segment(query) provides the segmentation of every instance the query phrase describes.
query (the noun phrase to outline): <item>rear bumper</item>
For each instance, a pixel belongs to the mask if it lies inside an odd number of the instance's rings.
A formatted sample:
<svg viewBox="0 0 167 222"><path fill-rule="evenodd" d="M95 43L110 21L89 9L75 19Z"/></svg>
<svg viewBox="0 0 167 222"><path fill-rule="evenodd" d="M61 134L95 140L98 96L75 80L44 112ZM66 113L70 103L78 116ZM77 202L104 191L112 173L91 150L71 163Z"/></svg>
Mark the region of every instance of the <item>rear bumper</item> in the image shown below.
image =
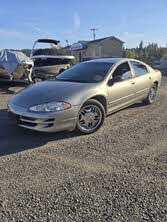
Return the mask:
<svg viewBox="0 0 167 222"><path fill-rule="evenodd" d="M26 108L15 105L10 103L9 105L8 103L8 114L9 118L14 120L17 124L18 125L25 128L44 132L55 132L69 130L74 130L76 126L78 115L80 108L79 106L71 107L70 109L63 111L48 113L37 113L28 111Z"/></svg>

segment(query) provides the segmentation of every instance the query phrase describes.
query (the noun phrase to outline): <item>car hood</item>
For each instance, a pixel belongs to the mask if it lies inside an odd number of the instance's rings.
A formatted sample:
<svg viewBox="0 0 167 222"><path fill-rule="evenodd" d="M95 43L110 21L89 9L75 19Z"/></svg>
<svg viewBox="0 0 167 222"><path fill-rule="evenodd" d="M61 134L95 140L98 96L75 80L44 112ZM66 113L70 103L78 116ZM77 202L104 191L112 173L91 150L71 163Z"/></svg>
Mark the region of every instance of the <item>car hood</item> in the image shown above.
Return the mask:
<svg viewBox="0 0 167 222"><path fill-rule="evenodd" d="M60 101L64 101L69 103L73 106L82 104L84 100L92 94L96 94L96 88L97 84L93 83L83 83L73 82L55 81L49 80L51 81L46 81L32 85L22 90L13 96L9 102L9 104L12 103L16 105L28 108L35 105L45 103L56 101L56 102Z"/></svg>

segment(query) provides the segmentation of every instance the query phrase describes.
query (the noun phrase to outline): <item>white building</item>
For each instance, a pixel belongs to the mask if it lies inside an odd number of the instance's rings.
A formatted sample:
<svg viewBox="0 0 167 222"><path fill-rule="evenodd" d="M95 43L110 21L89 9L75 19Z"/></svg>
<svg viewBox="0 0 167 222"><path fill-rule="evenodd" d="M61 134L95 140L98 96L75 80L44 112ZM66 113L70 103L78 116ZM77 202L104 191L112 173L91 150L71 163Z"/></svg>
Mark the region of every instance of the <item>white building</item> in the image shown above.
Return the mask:
<svg viewBox="0 0 167 222"><path fill-rule="evenodd" d="M107 37L90 41L80 41L76 43L75 43L68 49L70 50L72 55L76 57L75 58L81 61L95 58L118 57L122 57L123 50L123 46L124 42L114 36L110 36L108 37Z"/></svg>

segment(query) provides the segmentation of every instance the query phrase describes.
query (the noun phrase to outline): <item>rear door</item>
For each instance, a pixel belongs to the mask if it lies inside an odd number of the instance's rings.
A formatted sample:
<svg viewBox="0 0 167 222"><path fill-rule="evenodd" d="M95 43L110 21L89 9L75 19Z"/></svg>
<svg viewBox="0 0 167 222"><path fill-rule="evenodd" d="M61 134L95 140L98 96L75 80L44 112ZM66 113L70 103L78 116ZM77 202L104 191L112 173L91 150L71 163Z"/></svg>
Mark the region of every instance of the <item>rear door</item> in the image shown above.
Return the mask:
<svg viewBox="0 0 167 222"><path fill-rule="evenodd" d="M113 84L112 86L108 86L108 111L109 113L115 111L132 103L135 99L135 84L134 75L132 71L131 72L131 67L129 66L129 62L124 62L120 64L116 67L116 68L111 75L111 79L112 78L114 83Z"/></svg>
<svg viewBox="0 0 167 222"><path fill-rule="evenodd" d="M152 83L151 77L151 73L149 73L149 71L145 65L139 62L135 61L130 61L130 62L135 74L135 87L136 99L141 99L147 97L148 93Z"/></svg>

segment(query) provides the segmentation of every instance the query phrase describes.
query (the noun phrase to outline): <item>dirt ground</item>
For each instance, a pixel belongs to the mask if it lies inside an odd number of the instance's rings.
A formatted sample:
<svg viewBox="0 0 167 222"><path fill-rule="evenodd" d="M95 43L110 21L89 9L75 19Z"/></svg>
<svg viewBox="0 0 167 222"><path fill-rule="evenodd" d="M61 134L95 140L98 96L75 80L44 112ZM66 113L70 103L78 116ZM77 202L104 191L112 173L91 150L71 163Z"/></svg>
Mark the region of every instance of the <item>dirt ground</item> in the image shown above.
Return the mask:
<svg viewBox="0 0 167 222"><path fill-rule="evenodd" d="M19 127L9 120L7 116L7 102L14 93L23 87L23 85L0 85L0 222L15 221L19 222L24 221L46 221L71 222L75 221L90 222L104 221L125 222L125 221L132 222L144 221L159 222L167 221L167 77L164 77L156 99L155 103L150 106L145 106L139 103L116 113L106 118L104 125L99 131L91 135L80 135L75 132L69 132L53 133L49 134L30 131Z"/></svg>

